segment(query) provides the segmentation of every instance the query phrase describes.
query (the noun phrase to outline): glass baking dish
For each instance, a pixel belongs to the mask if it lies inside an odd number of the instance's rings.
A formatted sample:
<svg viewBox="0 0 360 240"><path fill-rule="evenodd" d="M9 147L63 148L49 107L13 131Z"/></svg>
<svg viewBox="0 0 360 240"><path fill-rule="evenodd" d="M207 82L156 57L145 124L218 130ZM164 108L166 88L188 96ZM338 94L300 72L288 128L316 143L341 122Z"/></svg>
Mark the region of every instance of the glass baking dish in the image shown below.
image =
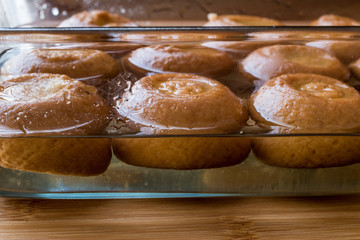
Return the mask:
<svg viewBox="0 0 360 240"><path fill-rule="evenodd" d="M266 164L256 158L252 151L245 160L238 164L232 166L198 169L177 170L135 166L125 163L112 154L110 165L104 173L96 176L70 176L22 171L5 168L0 168L0 195L6 197L55 198L141 198L174 197L229 196L298 196L360 193L359 164L334 167L300 168L277 167ZM183 18L191 18L194 24L178 22L178 17L173 15L174 8L167 7L166 3L159 1L156 10L150 12L156 13L146 27L116 27L112 28L100 27L90 28L86 27L66 28L43 27L62 19L65 5L55 5L56 1L48 2L38 1L33 5L27 5L27 1L23 1L28 12L26 21L16 22L3 18L1 22L4 26L15 26L22 25L26 27L8 28L0 28L1 67L21 52L33 49L92 49L95 44L119 61L132 50L145 46L151 46L160 44L189 46L211 42L242 42L247 44L270 43L293 45L303 45L308 42L324 40L341 41L359 41L359 27L316 27L296 26L260 27L201 27L204 16L212 10L203 7L217 7L217 2L198 1L196 5L202 14L191 14ZM47 133L32 131L9 132L9 129L0 129L1 141L20 139L76 139L80 141L87 139L158 139L178 138L191 139L203 137L208 138L233 138L254 140L258 139L283 140L306 137L313 138L337 138L341 136L357 141L360 137L358 130L346 131L320 131L296 133L264 131L250 119L240 131L227 134L177 134L145 133L128 131L127 127L109 125L105 134L63 135L55 131ZM231 73L222 81L239 96L246 99L255 90L232 85L230 80L235 76ZM141 11L130 11L129 2L125 2L121 8L140 22L147 21ZM319 15L323 10L315 11L311 14L298 13L306 21ZM91 1L75 1L73 11L75 12ZM173 19L177 26L159 26L159 15L162 23L165 18L167 23ZM119 76L133 84L134 76L122 72ZM254 1L253 5L248 7L250 13L264 16L265 12L252 12L253 7L263 1ZM111 94L124 91L128 86L119 86L115 91L110 83ZM352 77L348 82L358 90L358 81ZM284 20L292 22L291 16L282 10ZM226 11L234 2L227 1L222 11ZM122 49L119 51L109 50L114 44ZM285 3L278 1L280 8L287 8ZM6 82L8 76L1 74L0 78ZM36 25L43 18L50 21ZM38 12L34 14L30 9L35 6ZM143 12L149 12L149 7L143 6ZM13 15L19 14L15 8ZM2 2L3 6L10 3ZM153 20L155 26L151 25Z"/></svg>

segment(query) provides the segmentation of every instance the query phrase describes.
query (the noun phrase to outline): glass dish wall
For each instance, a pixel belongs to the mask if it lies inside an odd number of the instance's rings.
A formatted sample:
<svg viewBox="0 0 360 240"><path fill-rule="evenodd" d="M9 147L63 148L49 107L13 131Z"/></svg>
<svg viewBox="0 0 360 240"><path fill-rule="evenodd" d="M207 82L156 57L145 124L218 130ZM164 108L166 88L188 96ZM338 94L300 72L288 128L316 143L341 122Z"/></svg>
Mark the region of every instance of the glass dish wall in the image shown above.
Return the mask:
<svg viewBox="0 0 360 240"><path fill-rule="evenodd" d="M152 142L155 138L167 143L179 138L186 142L196 139L212 139L220 143L213 146L199 146L199 149L218 147L223 139L239 139L253 143L263 139L276 149L288 142L307 139L312 143L317 138L331 147L346 139L345 144L357 146L359 132L357 128L345 129L313 129L292 133L292 127L282 126L286 130L277 131L279 126L274 125L269 129L250 118L236 131L211 132L147 132L142 128L135 128L116 118L117 108L111 105L124 98L124 92L133 92L132 87L141 78L158 71L130 66L127 60L134 50L157 46L172 46L197 52L216 50L228 55L234 62L231 69L224 74L209 76L226 86L248 106L250 95L257 91L263 83L245 81L238 69L247 55L260 48L275 46L304 46L321 41L342 41L357 46L359 29L355 27L309 27L305 26L253 27L200 27L206 20L206 14L211 12L236 14L243 13L280 19L290 24L302 25L324 13L343 13L352 18L349 7L337 8L328 3L328 10L314 7L314 12L308 14L301 11L301 3L276 1L269 4L277 10L273 16L264 11L265 7L257 8L261 1L254 1L252 6L245 4L235 10L228 10L235 4L230 0L219 9L218 2L200 1L195 4L178 2L180 8L170 8L162 0L155 3L156 9L145 6L131 8L132 2L122 2L120 6L106 8L114 13L119 11L128 17L137 20L140 26L109 28L77 28L73 29L41 28L57 23L69 14L91 6L92 10L98 8L100 1L76 1L66 6L60 1L44 2L38 1L33 6L24 1L21 8L12 8L14 17L20 9L28 12L26 21L16 22L8 17L0 22L7 26L33 26L29 28L2 28L0 34L0 40L2 53L0 58L2 86L1 102L21 98L23 108L35 99L42 98L42 94L57 90L61 83L50 89L41 87L43 83L35 86L36 92L32 84L14 88L8 81L24 73L15 72L32 64L17 64L28 57L25 53L40 50L66 51L78 54L83 50L95 50L104 52L120 65L122 70L103 83L97 84L98 78L79 76L72 77L94 87L77 92L95 90L110 107L107 125L104 130L90 131L100 126L101 112L93 119L74 117L69 118L84 121L58 129L49 123L51 127L44 128L42 124L60 104L50 104L49 113L32 121L27 119L35 115L38 107L31 106L24 118L17 110L16 121L20 125L9 125L12 107L2 113L2 126L0 130L2 150L9 148L14 163L23 152L18 146L31 148L42 141L47 142L27 155L35 154L58 145L45 145L52 141L61 142L71 138L71 147L84 141L86 146L79 149L76 156L82 157L97 150L92 143L87 144L85 140L97 140L106 146L115 140L139 140ZM108 147L100 156L108 155L109 166L105 166L104 172L93 176L69 176L65 173L39 173L15 170L8 167L0 168L0 192L2 196L18 197L69 198L116 198L217 196L240 195L288 196L359 193L359 155L351 158L352 163L327 166L303 167L276 166L259 161L252 150L245 160L223 166L182 169L162 169L154 167L135 166L108 152L115 150ZM71 99L69 107L55 116L56 121L65 121L69 109L76 109L76 113L81 115L82 107L76 107ZM358 80L355 74L347 70L346 84L358 90ZM242 49L232 50L215 47L222 43L242 45ZM330 152L328 158L341 163L346 155L337 155L329 150L320 150ZM177 162L183 152L189 151L187 146L167 160ZM173 9L191 9L183 14L184 24ZM40 161L45 164L55 158L45 154ZM283 8L298 12L296 19ZM185 27L156 27L160 25L168 25L185 25ZM7 161L10 154L0 155L0 160ZM173 92L171 85L160 89ZM85 128L92 122L96 122L91 128ZM25 101L28 95L32 93L31 100ZM96 64L104 66L103 59ZM137 152L146 151L138 146ZM92 72L92 68L87 68L85 72ZM10 2L2 1L3 7ZM28 10L35 6L37 11ZM162 73L171 71L161 69ZM354 126L360 122L355 119ZM79 159L75 156L72 163ZM355 109L352 115L357 117ZM154 152L158 151L155 144Z"/></svg>

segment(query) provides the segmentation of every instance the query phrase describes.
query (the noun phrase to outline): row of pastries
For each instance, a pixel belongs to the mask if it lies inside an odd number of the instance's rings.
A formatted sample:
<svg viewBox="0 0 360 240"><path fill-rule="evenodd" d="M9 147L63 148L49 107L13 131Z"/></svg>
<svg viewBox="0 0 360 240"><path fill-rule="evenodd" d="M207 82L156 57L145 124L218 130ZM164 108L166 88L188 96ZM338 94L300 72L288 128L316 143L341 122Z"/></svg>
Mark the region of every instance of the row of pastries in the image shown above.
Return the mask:
<svg viewBox="0 0 360 240"><path fill-rule="evenodd" d="M84 11L76 14L62 21L57 27L100 27L98 26L107 27L134 27L139 26L138 23L119 14L116 14L101 10L94 10L90 11ZM218 26L285 26L286 24L278 20L269 18L246 15L221 15L214 13L208 13L208 21L203 26L207 27ZM324 15L315 20L311 21L308 25L312 26L360 26L360 22L353 19L333 14L327 14L329 15ZM166 25L166 21L164 21L164 25Z"/></svg>
<svg viewBox="0 0 360 240"><path fill-rule="evenodd" d="M356 41L319 41L302 44L285 41L216 41L199 44L153 44L95 43L47 48L22 49L1 66L0 122L5 132L21 136L43 136L38 138L1 139L0 166L13 169L46 173L87 176L100 174L109 167L112 151L121 160L129 164L146 167L178 169L197 169L230 166L243 162L252 150L256 157L266 163L282 167L310 168L342 166L359 162L360 141L357 137L343 136L328 137L320 136L274 137L234 137L230 134L240 134L255 121L257 127L270 134L354 133L360 128L360 93L349 82L358 81L360 48ZM58 26L66 27L69 22L83 24L74 26L117 26L114 22L135 26L130 20L101 11L79 13ZM133 134L180 135L204 134L217 136L142 138L109 138L109 127L114 121L121 126L118 132L112 130L111 134L122 134L124 128ZM208 22L235 21L264 22L273 20L246 16L235 16L241 19L225 16L211 15ZM318 18L318 22L336 21L344 24L345 18L331 15ZM79 136L93 136L90 138L74 138Z"/></svg>

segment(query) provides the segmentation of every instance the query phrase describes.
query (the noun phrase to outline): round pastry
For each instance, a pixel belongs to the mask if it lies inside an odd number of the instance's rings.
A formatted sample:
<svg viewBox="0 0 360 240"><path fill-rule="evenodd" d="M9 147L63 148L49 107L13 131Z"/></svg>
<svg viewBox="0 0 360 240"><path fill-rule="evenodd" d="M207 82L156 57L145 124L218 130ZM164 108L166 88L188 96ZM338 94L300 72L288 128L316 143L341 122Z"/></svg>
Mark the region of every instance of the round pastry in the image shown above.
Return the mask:
<svg viewBox="0 0 360 240"><path fill-rule="evenodd" d="M314 74L285 74L270 80L261 87L250 99L249 109L251 117L261 126L271 129L273 133L336 133L358 131L360 127L360 94L352 87L336 79ZM296 137L254 138L252 142L255 155L264 162L276 166L305 168L340 166L358 162L360 151L360 138L339 136L294 136Z"/></svg>
<svg viewBox="0 0 360 240"><path fill-rule="evenodd" d="M349 67L353 75L358 79L360 79L360 59L358 59L358 60L350 64Z"/></svg>
<svg viewBox="0 0 360 240"><path fill-rule="evenodd" d="M17 135L49 135L53 136L64 135L89 135L102 133L109 121L108 117L110 110L103 99L97 93L97 89L63 75L47 74L27 74L7 79L0 83L0 113L1 133L6 136ZM0 167L44 173L87 176L96 175L105 171L110 163L111 155L110 139L82 138L44 138L13 138L0 140Z"/></svg>
<svg viewBox="0 0 360 240"><path fill-rule="evenodd" d="M120 15L110 13L106 11L100 10L94 10L90 11L85 11L78 13L63 21L57 27L112 27L133 26L138 26L136 23Z"/></svg>
<svg viewBox="0 0 360 240"><path fill-rule="evenodd" d="M203 46L219 50L220 51L224 51L230 54L233 54L240 58L246 57L248 54L257 49L266 46L280 44L280 42L278 41L210 41L212 42L207 42L202 44L202 47Z"/></svg>
<svg viewBox="0 0 360 240"><path fill-rule="evenodd" d="M345 17L332 14L328 14L330 15L324 15L310 23L310 26L360 26L360 22L357 21L353 19Z"/></svg>
<svg viewBox="0 0 360 240"><path fill-rule="evenodd" d="M10 78L0 83L0 122L1 126L11 129L18 133L32 135L65 135L78 135L101 134L109 122L110 109L102 98L98 94L96 88L74 80L64 75L48 74L26 74L16 77Z"/></svg>
<svg viewBox="0 0 360 240"><path fill-rule="evenodd" d="M254 16L242 15L219 15L214 13L210 13L209 15L208 13L208 19L209 21L203 26L282 26L283 24L279 21L272 19Z"/></svg>
<svg viewBox="0 0 360 240"><path fill-rule="evenodd" d="M127 119L130 128L140 129L142 133L159 134L218 134L237 133L246 123L248 116L244 103L228 89L218 82L207 78L190 74L156 74L141 79L135 83L130 92L117 103L117 109L121 117ZM113 139L114 154L121 160L129 164L146 167L180 169L188 169L211 168L233 165L242 162L250 152L250 141L246 138L179 137L170 137L172 138Z"/></svg>
<svg viewBox="0 0 360 240"><path fill-rule="evenodd" d="M230 72L234 66L233 60L225 53L213 49L200 46L190 45L155 45L137 49L130 53L124 60L124 64L127 69L133 72L136 72L144 75L150 72L161 73L171 72L184 73L194 73L211 77L214 77L224 75Z"/></svg>
<svg viewBox="0 0 360 240"><path fill-rule="evenodd" d="M235 133L239 131L248 118L246 107L241 99L237 97L226 87L217 81L204 77L191 74L182 74L170 73L168 74L156 74L145 77L136 82L132 87L130 91L127 92L117 101L116 106L119 115L126 120L128 124L138 129L142 132L150 134L194 134L199 133L212 134Z"/></svg>
<svg viewBox="0 0 360 240"><path fill-rule="evenodd" d="M253 139L252 144L252 149L258 159L267 164L275 166L293 168L314 168L337 167L358 163L359 162L360 146L360 138L347 136L338 137L334 136L302 136L290 137L276 137L264 138L258 137Z"/></svg>
<svg viewBox="0 0 360 240"><path fill-rule="evenodd" d="M342 62L345 64L348 64L360 58L360 42L356 41L341 41L325 40L321 40L323 41L319 41L309 42L305 44L308 46L314 47L326 50L328 52L336 57Z"/></svg>
<svg viewBox="0 0 360 240"><path fill-rule="evenodd" d="M91 176L103 173L109 166L112 154L111 149L110 139L100 138L17 138L13 139L0 139L0 166L2 167L24 171L28 171L42 173L66 175L85 176Z"/></svg>
<svg viewBox="0 0 360 240"><path fill-rule="evenodd" d="M234 138L190 137L186 138L182 137L173 137L169 138L153 138L113 139L113 149L115 154L120 160L132 165L155 168L178 169L186 170L191 169L213 168L229 166L237 164L243 161L248 155L250 151L250 143L249 139L240 137Z"/></svg>
<svg viewBox="0 0 360 240"><path fill-rule="evenodd" d="M145 46L141 44L132 43L116 42L98 42L96 43L86 43L63 45L59 47L53 48L56 49L67 49L71 50L78 49L86 49L99 50L104 52L117 59L119 57L129 52L141 47Z"/></svg>
<svg viewBox="0 0 360 240"><path fill-rule="evenodd" d="M243 74L244 78L252 80L258 79L264 82L268 81L270 79L283 74L294 73L312 73L319 74L335 78L344 81L348 79L350 75L349 71L346 66L341 63L338 59L321 49L307 46L295 45L277 45L261 48L256 50L247 56L238 66L239 71Z"/></svg>
<svg viewBox="0 0 360 240"><path fill-rule="evenodd" d="M5 63L1 69L1 73L7 75L16 75L28 73L46 73L63 74L75 79L81 80L88 84L95 85L100 85L105 82L110 78L115 77L121 70L121 66L117 61L107 54L101 51L86 49L34 49L22 52Z"/></svg>

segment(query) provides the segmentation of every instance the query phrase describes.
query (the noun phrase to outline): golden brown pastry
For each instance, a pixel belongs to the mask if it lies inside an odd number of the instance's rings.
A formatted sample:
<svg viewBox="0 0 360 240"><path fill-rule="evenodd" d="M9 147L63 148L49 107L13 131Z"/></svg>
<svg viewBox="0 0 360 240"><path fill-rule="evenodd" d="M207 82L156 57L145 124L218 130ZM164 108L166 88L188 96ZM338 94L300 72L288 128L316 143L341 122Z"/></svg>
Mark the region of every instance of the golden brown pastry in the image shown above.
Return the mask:
<svg viewBox="0 0 360 240"><path fill-rule="evenodd" d="M336 133L358 131L360 127L360 94L352 87L336 79L314 74L287 74L272 79L263 85L250 99L249 107L251 116L259 125L272 130L273 133ZM359 162L360 146L360 138L337 136L298 136L294 137L282 137L254 138L252 142L255 155L261 160L268 164L285 167L307 168L340 166Z"/></svg>
<svg viewBox="0 0 360 240"><path fill-rule="evenodd" d="M208 19L209 21L203 26L282 26L283 24L279 21L272 19L254 16L242 15L218 15L214 13L210 13L209 15L208 13Z"/></svg>
<svg viewBox="0 0 360 240"><path fill-rule="evenodd" d="M91 176L100 174L106 171L110 163L112 154L111 149L110 139L100 138L22 138L4 139L0 139L0 166L12 169L42 173L66 175L85 176Z"/></svg>
<svg viewBox="0 0 360 240"><path fill-rule="evenodd" d="M228 89L217 81L191 74L156 74L141 79L135 83L130 92L117 103L117 109L121 117L128 121L128 125L132 128L139 129L142 133L159 134L218 134L237 133L245 125L248 118L247 110L243 102ZM249 153L250 147L249 138L175 137L171 138L113 139L114 154L121 160L129 164L146 167L180 169L188 169L211 168L233 165L239 163L245 159Z"/></svg>
<svg viewBox="0 0 360 240"><path fill-rule="evenodd" d="M348 64L360 58L360 42L356 41L351 41L329 40L322 40L320 41L309 42L305 44L308 46L319 48L325 50L336 57L342 62L345 64Z"/></svg>
<svg viewBox="0 0 360 240"><path fill-rule="evenodd" d="M98 94L96 88L74 80L64 75L48 74L25 74L17 77L10 78L0 83L0 122L1 126L18 131L23 134L32 135L77 135L100 134L109 123L109 119L110 110L105 101Z"/></svg>
<svg viewBox="0 0 360 240"><path fill-rule="evenodd" d="M360 22L350 18L345 17L332 14L327 14L329 15L323 15L317 19L310 23L310 26L360 26Z"/></svg>
<svg viewBox="0 0 360 240"><path fill-rule="evenodd" d="M213 77L224 75L230 72L234 66L234 62L227 54L210 48L206 48L201 46L189 45L155 45L137 49L130 53L124 60L125 68L133 72L136 72L144 75L151 72L160 73L172 72L181 73L194 73L206 76Z"/></svg>
<svg viewBox="0 0 360 240"><path fill-rule="evenodd" d="M121 99L117 101L116 107L120 116L126 120L128 124L139 129L142 132L150 134L194 134L198 133L211 134L236 133L244 124L248 118L246 107L241 99L237 97L226 87L217 81L201 76L190 74L182 74L170 73L168 74L156 74L145 77L136 82L129 91L124 94Z"/></svg>
<svg viewBox="0 0 360 240"><path fill-rule="evenodd" d="M121 66L117 61L107 54L101 51L88 49L35 49L22 52L5 63L1 69L1 73L7 75L16 75L28 73L46 73L63 74L75 79L81 80L88 84L95 85L100 85L105 82L110 78L115 77L121 70Z"/></svg>
<svg viewBox="0 0 360 240"><path fill-rule="evenodd" d="M185 170L190 169L198 169L223 167L238 164L244 160L248 155L250 151L250 142L248 138L237 137L233 138L227 137L222 138L202 137L174 137L172 138L163 138L121 139L113 139L113 149L116 156L121 160L132 165L154 168L179 169Z"/></svg>
<svg viewBox="0 0 360 240"><path fill-rule="evenodd" d="M0 167L44 173L87 176L96 175L104 172L110 163L111 155L110 139L100 138L58 138L54 136L65 135L88 135L101 134L109 122L110 109L98 94L96 88L74 80L64 75L46 74L27 74L7 79L0 83L0 112L1 134L6 137L14 135L27 136L23 138L4 138L0 140ZM35 136L53 136L55 137L29 138L28 135Z"/></svg>
<svg viewBox="0 0 360 240"><path fill-rule="evenodd" d="M358 79L360 79L360 59L358 59L358 60L350 64L349 67L353 75Z"/></svg>
<svg viewBox="0 0 360 240"><path fill-rule="evenodd" d="M321 49L307 46L295 45L277 45L261 48L256 50L247 56L238 66L240 73L242 73L245 78L252 80L258 79L264 82L268 81L270 79L283 74L294 73L310 73L319 74L335 78L344 81L348 79L350 75L349 71L346 66L341 63L338 59Z"/></svg>
<svg viewBox="0 0 360 240"><path fill-rule="evenodd" d="M81 42L83 43L63 45L59 47L53 48L56 49L67 49L71 50L78 49L86 49L99 50L104 52L117 59L125 54L126 54L138 48L146 46L144 45L135 43L113 42L103 42L85 43Z"/></svg>
<svg viewBox="0 0 360 240"><path fill-rule="evenodd" d="M360 138L358 137L345 136L341 137L331 136L298 136L294 137L286 136L287 137L254 138L252 142L252 149L258 159L269 165L293 168L315 168L336 167L359 163L360 145Z"/></svg>
<svg viewBox="0 0 360 240"><path fill-rule="evenodd" d="M100 27L98 26L105 27L112 27L133 26L137 26L137 24L129 19L126 18L120 15L110 13L106 11L100 10L94 10L90 11L85 11L78 13L63 21L57 27Z"/></svg>
<svg viewBox="0 0 360 240"><path fill-rule="evenodd" d="M275 41L271 40L269 41L215 41L207 42L202 44L203 46L215 49L220 51L224 51L230 54L236 55L237 57L241 58L245 57L250 53L255 50L259 48L267 46L272 45L280 44L280 41Z"/></svg>

